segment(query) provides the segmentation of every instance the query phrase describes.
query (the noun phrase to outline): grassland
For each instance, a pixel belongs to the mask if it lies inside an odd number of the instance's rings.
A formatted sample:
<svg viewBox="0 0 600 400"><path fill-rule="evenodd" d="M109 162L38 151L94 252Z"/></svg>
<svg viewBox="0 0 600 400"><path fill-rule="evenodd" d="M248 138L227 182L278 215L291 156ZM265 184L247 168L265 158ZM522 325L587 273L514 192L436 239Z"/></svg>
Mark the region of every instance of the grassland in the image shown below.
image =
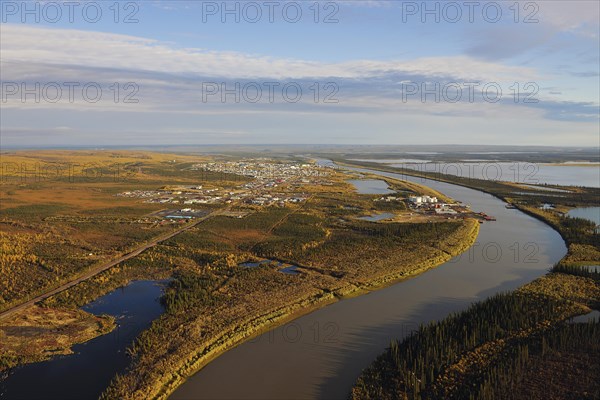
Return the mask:
<svg viewBox="0 0 600 400"><path fill-rule="evenodd" d="M132 152L41 151L32 152L2 153L2 172L0 184L0 271L0 311L68 281L95 265L123 253L148 240L173 229L173 227L147 222L140 218L165 207L160 205L143 203L136 199L115 196L115 194L132 189L155 189L166 182L178 184L238 184L246 179L237 176L237 181L217 174L203 174L202 179L184 168L203 158L195 156Z"/></svg>
<svg viewBox="0 0 600 400"><path fill-rule="evenodd" d="M110 332L115 327L114 318L107 316L95 316L81 310L55 309L37 306L32 306L24 312L0 321L0 372L20 364L43 361L57 355L72 354L71 345L85 342L100 335Z"/></svg>
<svg viewBox="0 0 600 400"><path fill-rule="evenodd" d="M195 156L129 152L41 151L30 152L2 153L0 184L0 306L2 311L76 278L95 266L112 259L151 239L173 230L172 226L148 222L144 216L164 207L114 195L132 188L141 189L155 189L166 182L180 184L238 184L246 180L242 176L230 181L217 174L202 174L201 180L183 167L203 159ZM0 370L17 364L43 360L55 354L68 354L71 345L85 341L111 330L114 325L108 317L99 318L75 309L63 307L59 296L41 307L30 307L0 322ZM87 281L83 285L88 287L83 297L74 300L80 306L107 292L98 289L98 281L111 276L114 284L125 284L131 279L161 275L170 276L168 271L138 271L134 274L126 266L120 265L105 274ZM174 178L172 171L180 168L184 171Z"/></svg>

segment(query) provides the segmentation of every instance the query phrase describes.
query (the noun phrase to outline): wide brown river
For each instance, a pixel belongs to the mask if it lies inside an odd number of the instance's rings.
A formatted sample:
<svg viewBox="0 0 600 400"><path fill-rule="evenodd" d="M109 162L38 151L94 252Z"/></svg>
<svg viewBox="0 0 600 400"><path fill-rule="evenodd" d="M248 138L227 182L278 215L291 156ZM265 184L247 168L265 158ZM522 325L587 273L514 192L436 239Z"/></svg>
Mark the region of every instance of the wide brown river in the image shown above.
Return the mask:
<svg viewBox="0 0 600 400"><path fill-rule="evenodd" d="M465 309L473 302L503 291L511 290L546 273L550 267L566 254L566 247L559 234L543 223L516 210L505 208L505 203L490 195L474 190L450 184L396 174L360 169L381 175L410 180L429 186L455 199L471 205L473 210L485 212L496 217L497 221L483 224L476 244L467 252L438 267L416 277L359 297L343 300L318 310L242 344L217 358L192 377L172 395L171 399L346 399L359 373L389 344L390 339L404 336L420 324L440 319L453 312Z"/></svg>

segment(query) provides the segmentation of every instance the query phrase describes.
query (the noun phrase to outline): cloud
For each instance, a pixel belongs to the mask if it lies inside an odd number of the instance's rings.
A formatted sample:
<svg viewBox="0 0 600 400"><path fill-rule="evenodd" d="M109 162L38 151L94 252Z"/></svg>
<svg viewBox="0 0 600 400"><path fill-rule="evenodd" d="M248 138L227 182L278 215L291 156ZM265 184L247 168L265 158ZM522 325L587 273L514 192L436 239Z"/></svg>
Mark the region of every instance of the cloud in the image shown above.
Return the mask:
<svg viewBox="0 0 600 400"><path fill-rule="evenodd" d="M366 109L376 112L372 98L378 96L393 102L401 101L402 93L398 88L398 82L496 82L511 84L515 81L532 81L540 75L532 68L493 63L464 56L448 57L426 57L409 60L382 61L370 60L357 60L335 63L268 57L250 54L181 48L151 39L117 34L24 26L6 24L0 27L3 38L2 56L0 63L3 83L25 84L28 89L40 84L43 90L48 84L59 83L62 93L61 101L55 103L46 101L34 102L31 96L23 101L17 92L4 106L30 109L63 107L125 112L162 111L202 113L288 111L291 107L300 112L359 112ZM225 100L231 108L224 106L219 95L211 97L212 105L203 100L203 89L206 82L229 89L239 86L258 84L264 92L263 100L256 104L241 104L229 95ZM287 84L299 85L302 92L302 101L297 104L282 98L282 88ZM101 101L96 103L84 99L83 91L86 84L98 84L101 88ZM274 82L280 92L274 102L268 100L268 82ZM328 105L323 108L327 96L338 93L340 101L335 107ZM74 101L66 100L70 93L64 82L77 82ZM125 97L134 92L137 103L124 102ZM131 81L139 91L127 86Z"/></svg>
<svg viewBox="0 0 600 400"><path fill-rule="evenodd" d="M292 130L305 126L301 121L325 119L338 130L353 120L365 121L388 120L398 125L407 120L421 120L425 126L435 119L463 121L474 120L487 122L522 121L533 124L543 120L564 124L571 122L598 122L597 104L547 98L535 104L515 103L510 96L510 86L517 82L544 81L547 77L536 68L510 65L464 55L380 61L363 59L335 62L270 57L261 55L185 48L147 38L108 33L4 24L0 26L2 41L0 72L2 81L26 82L30 86L36 82L98 82L103 88L104 97L97 104L83 101L52 103L21 102L17 99L2 105L11 122L3 122L3 130L17 143L20 137L47 136L49 144L55 137L71 137L75 131L83 143L86 137L102 137L97 127L127 133L130 143L170 132L180 142L200 138L255 141L257 129L246 129L245 122L251 120L255 127L276 119L275 127L285 126ZM230 96L224 105L217 95L208 103L202 101L202 84L208 82L225 83L229 89L236 84L274 82L282 84L293 82L302 86L304 95L302 101L293 104L283 101L251 103L233 101ZM423 101L418 93L404 102L403 95L407 83L447 85L466 82L496 82L502 86L506 97L498 103L483 102L479 88L474 102ZM320 100L325 94L323 84L333 81L338 87L338 104L328 104L314 101L311 87L317 81L320 86ZM46 118L54 118L56 128L46 129L42 127L27 128L27 115L42 115ZM129 92L122 87L127 81L139 85L139 103L123 103L123 96ZM146 121L155 121L158 116L171 122L157 130L152 123L139 131L136 125ZM55 111L76 110L82 113L69 113L64 122L49 114ZM90 112L102 111L107 125L99 118L90 123ZM116 82L120 84L119 101L113 101L114 91L109 88ZM76 118L87 119L76 126L70 123L71 114L82 114ZM206 119L218 120L220 128L204 126ZM120 117L128 121L123 127L119 126ZM58 129L67 125L72 130ZM288 121L296 121L291 128Z"/></svg>
<svg viewBox="0 0 600 400"><path fill-rule="evenodd" d="M571 75L581 78L591 78L600 76L600 73L596 71L586 71L582 72L571 72Z"/></svg>
<svg viewBox="0 0 600 400"><path fill-rule="evenodd" d="M337 0L336 3L343 6L359 7L372 8L389 8L394 7L396 2L393 0Z"/></svg>
<svg viewBox="0 0 600 400"><path fill-rule="evenodd" d="M501 60L512 59L524 56L540 59L553 54L559 54L563 57L572 52L568 57L572 59L582 56L576 53L587 45L591 48L585 51L585 56L589 58L588 62L593 64L598 55L598 34L600 30L600 1L558 1L537 1L501 2L503 19L497 23L482 23L467 27L464 34L465 52L471 56L488 60Z"/></svg>
<svg viewBox="0 0 600 400"><path fill-rule="evenodd" d="M561 31L565 31L593 38L598 38L598 34L600 27L600 2L596 1L579 1L544 1L535 3L539 8L539 19L541 23L550 25Z"/></svg>
<svg viewBox="0 0 600 400"><path fill-rule="evenodd" d="M151 39L116 34L64 29L54 29L6 24L1 26L3 41L2 51L3 77L7 80L22 76L22 67L28 65L31 73L39 65L50 65L163 73L183 76L208 76L246 79L255 78L292 79L314 78L319 79L331 77L352 79L374 77L395 73L416 74L467 80L485 80L489 81L533 79L537 73L531 68L510 66L478 60L467 56L422 58L411 60L383 61L359 60L336 63L326 63L308 60L289 59L232 52L179 48Z"/></svg>

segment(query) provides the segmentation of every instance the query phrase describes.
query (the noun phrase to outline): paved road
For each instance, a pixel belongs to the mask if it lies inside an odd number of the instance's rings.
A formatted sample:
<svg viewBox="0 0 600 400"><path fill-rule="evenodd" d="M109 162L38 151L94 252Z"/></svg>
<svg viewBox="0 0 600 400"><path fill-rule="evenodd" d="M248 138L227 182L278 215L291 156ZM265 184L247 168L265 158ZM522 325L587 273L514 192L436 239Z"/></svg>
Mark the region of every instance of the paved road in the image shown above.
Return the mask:
<svg viewBox="0 0 600 400"><path fill-rule="evenodd" d="M224 210L216 210L202 217L196 219L191 223L184 226L172 232L162 235L130 252L120 257L97 266L75 280L68 282L53 290L40 295L26 302L4 311L0 313L0 320L48 298L96 275L120 263L136 256L144 251L193 227L205 220L221 213Z"/></svg>

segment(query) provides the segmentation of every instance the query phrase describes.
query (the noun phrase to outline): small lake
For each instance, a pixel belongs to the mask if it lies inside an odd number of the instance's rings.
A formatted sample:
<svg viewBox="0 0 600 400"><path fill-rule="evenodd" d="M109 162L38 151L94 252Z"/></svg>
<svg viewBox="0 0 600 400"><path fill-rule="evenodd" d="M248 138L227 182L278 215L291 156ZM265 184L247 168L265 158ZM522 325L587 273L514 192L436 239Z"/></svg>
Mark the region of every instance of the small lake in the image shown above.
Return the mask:
<svg viewBox="0 0 600 400"><path fill-rule="evenodd" d="M356 189L359 194L386 194L395 193L389 187L387 183L383 180L369 179L364 179L360 180L348 180L347 182L355 186Z"/></svg>
<svg viewBox="0 0 600 400"><path fill-rule="evenodd" d="M395 216L393 213L380 213L382 214L378 214L369 216L363 216L358 219L374 222L392 218Z"/></svg>
<svg viewBox="0 0 600 400"><path fill-rule="evenodd" d="M517 191L519 192L514 192L512 193L517 195L536 196L555 197L565 197L567 196L553 193L546 193L526 192L521 192Z"/></svg>
<svg viewBox="0 0 600 400"><path fill-rule="evenodd" d="M261 261L251 262L244 262L237 265L245 268L254 268L271 263L275 264L278 267L284 267L277 270L280 272L286 274L295 275L300 274L300 271L297 270L298 266L296 265L292 265L273 260L266 259Z"/></svg>
<svg viewBox="0 0 600 400"><path fill-rule="evenodd" d="M284 274L296 275L300 273L301 272L296 269L299 268L295 265L292 265L288 266L279 270L279 272L286 273Z"/></svg>
<svg viewBox="0 0 600 400"><path fill-rule="evenodd" d="M149 327L151 322L162 314L163 310L159 300L167 281L135 281L102 297L82 308L86 311L96 315L106 314L114 316L117 320L117 328L108 334L93 339L83 344L72 346L75 354L56 357L48 361L26 365L12 370L6 380L0 382L0 399L58 399L62 400L73 399L79 400L92 399L96 400L109 384L115 374L124 372L130 361L125 350L141 332Z"/></svg>
<svg viewBox="0 0 600 400"><path fill-rule="evenodd" d="M350 159L348 160L352 161L371 162L376 163L392 164L407 163L428 163L433 161L425 159L405 158L400 158L398 159Z"/></svg>
<svg viewBox="0 0 600 400"><path fill-rule="evenodd" d="M569 211L567 215L571 217L582 218L593 222L597 225L600 225L600 207L584 207L580 208L576 208Z"/></svg>
<svg viewBox="0 0 600 400"><path fill-rule="evenodd" d="M566 193L571 193L571 191L567 190L559 189L548 187L542 186L530 185L524 184L522 186L543 191L553 192Z"/></svg>

